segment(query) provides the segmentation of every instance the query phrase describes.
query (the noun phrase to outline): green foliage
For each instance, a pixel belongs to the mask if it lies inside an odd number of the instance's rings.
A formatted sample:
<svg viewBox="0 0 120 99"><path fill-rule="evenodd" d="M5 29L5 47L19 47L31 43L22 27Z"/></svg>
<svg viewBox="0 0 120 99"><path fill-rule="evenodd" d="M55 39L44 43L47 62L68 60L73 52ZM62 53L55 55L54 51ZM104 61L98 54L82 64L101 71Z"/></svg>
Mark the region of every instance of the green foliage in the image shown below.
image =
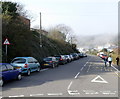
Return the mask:
<svg viewBox="0 0 120 99"><path fill-rule="evenodd" d="M17 3L7 2L2 2L2 14L5 15L9 15L15 17L19 15L17 12Z"/></svg>
<svg viewBox="0 0 120 99"><path fill-rule="evenodd" d="M35 57L40 63L43 57L51 56L59 54L69 54L77 51L74 47L74 50L71 45L69 43L63 42L59 42L58 40L54 40L45 36L46 35L42 35L42 43L43 47L40 47L40 42L39 33L35 31L30 31L26 26L20 17L16 16L16 11L18 10L14 7L18 4L14 3L8 2L7 3L3 3L4 5L3 9L4 7L3 13L5 13L2 17L3 18L2 23L2 43L7 37L9 41L10 41L11 45L8 45L8 62L9 62L15 57L30 56ZM2 57L4 63L5 61L5 45L2 45ZM8 9L6 8L9 7L13 9ZM13 16L15 17L17 18L13 18ZM4 12L8 11L7 13Z"/></svg>

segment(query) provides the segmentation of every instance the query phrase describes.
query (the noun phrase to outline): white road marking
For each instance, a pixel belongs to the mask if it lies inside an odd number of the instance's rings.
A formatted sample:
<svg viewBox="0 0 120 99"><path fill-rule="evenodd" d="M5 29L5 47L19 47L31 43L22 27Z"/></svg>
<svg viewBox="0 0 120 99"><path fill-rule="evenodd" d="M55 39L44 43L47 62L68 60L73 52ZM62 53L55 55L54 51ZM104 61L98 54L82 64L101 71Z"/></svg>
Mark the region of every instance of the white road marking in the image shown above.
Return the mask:
<svg viewBox="0 0 120 99"><path fill-rule="evenodd" d="M71 81L68 87L68 91L69 90L73 82Z"/></svg>
<svg viewBox="0 0 120 99"><path fill-rule="evenodd" d="M83 66L81 69L81 72L84 68Z"/></svg>
<svg viewBox="0 0 120 99"><path fill-rule="evenodd" d="M89 67L87 71L88 72L89 72L91 65L89 65Z"/></svg>
<svg viewBox="0 0 120 99"><path fill-rule="evenodd" d="M64 95L61 93L48 93L47 95L51 96L54 95L58 95L56 96L60 95Z"/></svg>
<svg viewBox="0 0 120 99"><path fill-rule="evenodd" d="M97 75L99 76L95 77L92 81L91 79L91 82L104 83L108 83L108 82L104 80L101 76ZM101 79L102 80L97 80L97 79Z"/></svg>
<svg viewBox="0 0 120 99"><path fill-rule="evenodd" d="M117 91L111 92L113 91L99 91L104 95L115 95Z"/></svg>
<svg viewBox="0 0 120 99"><path fill-rule="evenodd" d="M79 95L80 93L76 90L73 91L69 90L68 91L69 95Z"/></svg>
<svg viewBox="0 0 120 99"><path fill-rule="evenodd" d="M40 70L42 72L48 70L48 69L49 68Z"/></svg>
<svg viewBox="0 0 120 99"><path fill-rule="evenodd" d="M112 65L111 67L113 67L116 71L120 72L119 70Z"/></svg>
<svg viewBox="0 0 120 99"><path fill-rule="evenodd" d="M14 96L9 96L9 98L16 97L24 97L24 95L18 95Z"/></svg>
<svg viewBox="0 0 120 99"><path fill-rule="evenodd" d="M78 73L74 78L76 79L80 73L79 71Z"/></svg>
<svg viewBox="0 0 120 99"><path fill-rule="evenodd" d="M91 95L95 94L95 95L100 93L93 90L84 90L82 91L86 93L84 94L91 94Z"/></svg>
<svg viewBox="0 0 120 99"><path fill-rule="evenodd" d="M30 96L43 96L45 94L30 94Z"/></svg>

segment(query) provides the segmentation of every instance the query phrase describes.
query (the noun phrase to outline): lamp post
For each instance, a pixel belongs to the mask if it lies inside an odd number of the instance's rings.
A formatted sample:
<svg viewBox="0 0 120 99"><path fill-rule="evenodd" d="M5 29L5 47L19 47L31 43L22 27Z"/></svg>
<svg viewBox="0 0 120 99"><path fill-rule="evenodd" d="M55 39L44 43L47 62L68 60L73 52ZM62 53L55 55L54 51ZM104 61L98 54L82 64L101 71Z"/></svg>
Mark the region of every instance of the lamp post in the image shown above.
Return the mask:
<svg viewBox="0 0 120 99"><path fill-rule="evenodd" d="M41 22L42 24L41 15L41 11L40 13L40 47L42 47L42 27Z"/></svg>

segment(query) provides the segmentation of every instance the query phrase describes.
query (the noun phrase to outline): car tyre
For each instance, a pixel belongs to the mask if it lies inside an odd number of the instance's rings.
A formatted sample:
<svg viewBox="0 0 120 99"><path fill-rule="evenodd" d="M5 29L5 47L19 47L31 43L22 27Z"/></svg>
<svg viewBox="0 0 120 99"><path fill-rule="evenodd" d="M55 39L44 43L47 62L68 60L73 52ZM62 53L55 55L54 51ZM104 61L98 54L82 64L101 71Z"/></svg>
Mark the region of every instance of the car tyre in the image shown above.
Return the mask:
<svg viewBox="0 0 120 99"><path fill-rule="evenodd" d="M27 76L30 76L31 73L30 68L27 72Z"/></svg>
<svg viewBox="0 0 120 99"><path fill-rule="evenodd" d="M22 79L22 75L20 73L17 77L17 80L21 80Z"/></svg>
<svg viewBox="0 0 120 99"><path fill-rule="evenodd" d="M37 67L37 72L40 72L41 68L39 67Z"/></svg>
<svg viewBox="0 0 120 99"><path fill-rule="evenodd" d="M52 68L55 68L55 64L54 65L53 63Z"/></svg>

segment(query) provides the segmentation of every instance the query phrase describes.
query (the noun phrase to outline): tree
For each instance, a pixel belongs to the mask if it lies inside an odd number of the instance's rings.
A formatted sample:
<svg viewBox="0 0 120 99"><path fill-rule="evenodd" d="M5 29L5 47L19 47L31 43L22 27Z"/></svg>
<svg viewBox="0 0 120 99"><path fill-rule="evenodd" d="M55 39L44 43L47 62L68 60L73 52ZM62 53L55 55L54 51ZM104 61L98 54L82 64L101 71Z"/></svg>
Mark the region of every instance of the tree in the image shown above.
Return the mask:
<svg viewBox="0 0 120 99"><path fill-rule="evenodd" d="M60 31L61 31L61 34L62 32L65 36L66 41L70 41L71 39L72 36L73 38L73 32L72 28L63 24L60 24L55 27L55 28Z"/></svg>
<svg viewBox="0 0 120 99"><path fill-rule="evenodd" d="M15 17L19 15L19 13L17 13L17 3L7 2L2 2L2 14L5 15L9 15Z"/></svg>
<svg viewBox="0 0 120 99"><path fill-rule="evenodd" d="M62 32L55 28L51 28L50 30L49 28L49 32L48 37L52 39L56 40L60 42L65 42L66 39L65 34L62 33Z"/></svg>

